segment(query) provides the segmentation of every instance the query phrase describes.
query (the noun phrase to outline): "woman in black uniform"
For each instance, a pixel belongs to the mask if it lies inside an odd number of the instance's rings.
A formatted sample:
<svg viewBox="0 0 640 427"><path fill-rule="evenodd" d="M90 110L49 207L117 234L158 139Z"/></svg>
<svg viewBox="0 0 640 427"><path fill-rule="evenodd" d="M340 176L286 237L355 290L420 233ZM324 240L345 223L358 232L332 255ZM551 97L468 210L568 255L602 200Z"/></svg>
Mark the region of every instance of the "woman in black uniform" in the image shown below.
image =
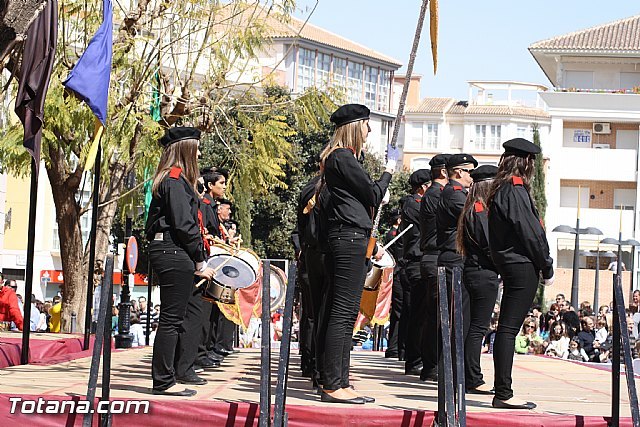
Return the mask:
<svg viewBox="0 0 640 427"><path fill-rule="evenodd" d="M333 286L328 295L329 301L326 307L328 318L326 326L322 401L340 403L364 403L373 399L359 396L349 385L349 368L353 329L357 315L367 269L366 256L369 236L371 232L373 213L382 201L390 181L395 164L395 159L388 162L386 170L378 181L372 181L357 160L361 155L369 130L369 108L358 104L349 104L341 107L332 114L331 121L337 126L332 139L321 155L321 168L325 182L330 194L330 207L328 211L328 242L333 264Z"/></svg>
<svg viewBox="0 0 640 427"><path fill-rule="evenodd" d="M198 197L195 190L198 173L197 163L200 132L196 128L176 127L167 130L165 135L160 141L164 148L153 182L153 196L149 211L146 227L146 235L150 242L149 255L152 266L157 276L160 289L161 306L159 323L154 344L152 364L153 393L180 396L191 396L197 393L192 389L177 390L176 381L183 382L180 378L176 378L176 367L179 363L180 352L177 348L190 340L184 336L199 328L199 324L184 325L186 306L194 290L194 275L210 280L214 274L213 270L206 267L203 243L198 220Z"/></svg>
<svg viewBox="0 0 640 427"><path fill-rule="evenodd" d="M514 397L512 387L512 372L515 338L533 301L539 282L540 272L546 285L551 285L554 276L553 261L549 254L548 242L536 208L529 192L530 184L534 171L535 155L540 153L540 148L525 139L517 138L504 143L505 152L501 159L498 171L489 196L489 240L491 256L503 281L503 293L501 304L499 323L494 344L495 394L492 407L511 409L533 409L537 405Z"/></svg>
<svg viewBox="0 0 640 427"><path fill-rule="evenodd" d="M465 334L465 344L464 351L466 388L468 393L477 394L492 394L490 386L485 385L482 374L480 363L481 348L483 339L489 327L491 317L497 296L499 282L495 267L490 257L488 230L487 197L498 168L492 165L483 165L470 172L473 182L458 222L457 237L457 251L465 257L463 275L463 282L469 297L469 313L464 312Z"/></svg>

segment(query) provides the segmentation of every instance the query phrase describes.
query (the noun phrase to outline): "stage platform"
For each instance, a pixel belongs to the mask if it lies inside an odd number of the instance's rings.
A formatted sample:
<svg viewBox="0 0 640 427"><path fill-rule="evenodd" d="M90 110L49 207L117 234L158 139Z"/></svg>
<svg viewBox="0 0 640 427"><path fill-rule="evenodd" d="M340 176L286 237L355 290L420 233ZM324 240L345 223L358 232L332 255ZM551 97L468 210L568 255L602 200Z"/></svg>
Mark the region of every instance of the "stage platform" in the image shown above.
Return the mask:
<svg viewBox="0 0 640 427"><path fill-rule="evenodd" d="M150 364L152 348L137 348L113 353L112 363L111 398L150 400L150 412L146 414L129 414L113 415L113 425L167 426L198 425L229 426L257 426L258 415L260 350L247 349L227 358L221 367L201 374L210 382L204 386L195 386L199 393L191 398L172 398L151 395ZM380 352L352 352L352 367L353 384L358 391L376 398L375 404L347 405L322 403L312 391L309 381L299 375L297 355L292 357L287 402L290 426L429 426L437 406L436 384L403 375L403 363L385 358ZM468 426L607 426L606 419L610 413L611 375L608 371L581 364L535 356L520 356L515 357L514 388L517 396L538 403L535 411L508 411L492 409L490 396L467 395ZM51 426L56 425L81 425L81 415L11 415L9 397L19 396L23 399L78 399L86 395L90 358L80 358L52 365L15 366L0 370L0 417L5 425ZM622 375L621 404L622 425L631 425L625 379ZM483 355L482 364L487 379L494 377L491 355ZM272 357L274 392L276 374L277 352Z"/></svg>
<svg viewBox="0 0 640 427"><path fill-rule="evenodd" d="M46 333L31 332L29 343L29 362L32 364L53 364L58 363L76 358L80 358L90 356L95 336L91 336L89 350L83 351L84 336L80 334ZM22 332L0 332L0 369L20 364L21 357L22 337Z"/></svg>

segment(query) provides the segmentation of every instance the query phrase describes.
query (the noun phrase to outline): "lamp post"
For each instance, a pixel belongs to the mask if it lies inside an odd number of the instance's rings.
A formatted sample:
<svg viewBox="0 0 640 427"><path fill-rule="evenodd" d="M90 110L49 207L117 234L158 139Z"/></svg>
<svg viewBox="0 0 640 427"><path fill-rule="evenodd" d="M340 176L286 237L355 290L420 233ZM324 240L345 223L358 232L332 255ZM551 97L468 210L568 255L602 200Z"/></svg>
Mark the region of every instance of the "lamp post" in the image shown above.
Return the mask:
<svg viewBox="0 0 640 427"><path fill-rule="evenodd" d="M602 235L602 231L594 227L579 228L579 213L576 220L576 228L566 225L560 225L551 230L554 232L566 233L575 235L575 241L572 271L571 302L575 308L578 303L579 277L579 271L580 241L579 234Z"/></svg>
<svg viewBox="0 0 640 427"><path fill-rule="evenodd" d="M616 256L612 251L608 251L603 254L600 253L599 244L603 242L599 242L597 250L594 255L594 253L590 251L581 251L580 255L585 256L596 256L596 267L594 288L593 307L594 312L597 313L598 311L599 305L599 286L600 258L612 258Z"/></svg>

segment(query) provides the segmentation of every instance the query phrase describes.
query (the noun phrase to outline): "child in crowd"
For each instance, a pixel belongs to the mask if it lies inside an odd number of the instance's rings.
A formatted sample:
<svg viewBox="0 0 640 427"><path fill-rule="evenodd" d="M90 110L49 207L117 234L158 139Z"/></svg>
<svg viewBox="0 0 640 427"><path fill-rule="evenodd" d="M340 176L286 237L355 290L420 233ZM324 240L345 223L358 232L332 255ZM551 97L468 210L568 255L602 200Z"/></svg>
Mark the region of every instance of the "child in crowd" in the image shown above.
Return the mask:
<svg viewBox="0 0 640 427"><path fill-rule="evenodd" d="M589 360L589 358L583 348L581 348L579 340L575 338L570 341L569 348L562 356L563 360L564 359L576 361L581 361L585 362Z"/></svg>
<svg viewBox="0 0 640 427"><path fill-rule="evenodd" d="M132 347L145 346L146 339L143 328L141 324L137 313L131 313L130 318L130 334L133 335Z"/></svg>
<svg viewBox="0 0 640 427"><path fill-rule="evenodd" d="M596 323L597 329L596 327L595 340L597 341L601 344L605 343L607 339L608 335L607 327L607 323L605 318L599 318Z"/></svg>

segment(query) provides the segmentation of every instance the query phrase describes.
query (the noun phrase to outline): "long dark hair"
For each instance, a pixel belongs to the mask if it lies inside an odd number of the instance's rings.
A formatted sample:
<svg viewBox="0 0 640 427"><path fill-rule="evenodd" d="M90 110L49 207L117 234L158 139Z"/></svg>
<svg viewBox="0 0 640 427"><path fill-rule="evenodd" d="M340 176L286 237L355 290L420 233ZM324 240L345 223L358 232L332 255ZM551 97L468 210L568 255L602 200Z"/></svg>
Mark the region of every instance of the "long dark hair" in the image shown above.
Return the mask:
<svg viewBox="0 0 640 427"><path fill-rule="evenodd" d="M466 231L466 225L473 214L475 208L474 206L476 202L481 203L483 208L487 209L487 198L492 187L492 180L485 180L487 181L474 182L469 191L462 213L459 217L457 227L457 233L456 242L457 252L464 256L466 252L464 245L464 238Z"/></svg>
<svg viewBox="0 0 640 427"><path fill-rule="evenodd" d="M487 206L490 206L496 193L500 187L511 180L514 175L521 178L523 182L523 185L529 192L531 180L535 171L534 167L535 163L535 159L534 156L521 157L517 155L504 153L500 160L498 171L494 180L487 199Z"/></svg>

